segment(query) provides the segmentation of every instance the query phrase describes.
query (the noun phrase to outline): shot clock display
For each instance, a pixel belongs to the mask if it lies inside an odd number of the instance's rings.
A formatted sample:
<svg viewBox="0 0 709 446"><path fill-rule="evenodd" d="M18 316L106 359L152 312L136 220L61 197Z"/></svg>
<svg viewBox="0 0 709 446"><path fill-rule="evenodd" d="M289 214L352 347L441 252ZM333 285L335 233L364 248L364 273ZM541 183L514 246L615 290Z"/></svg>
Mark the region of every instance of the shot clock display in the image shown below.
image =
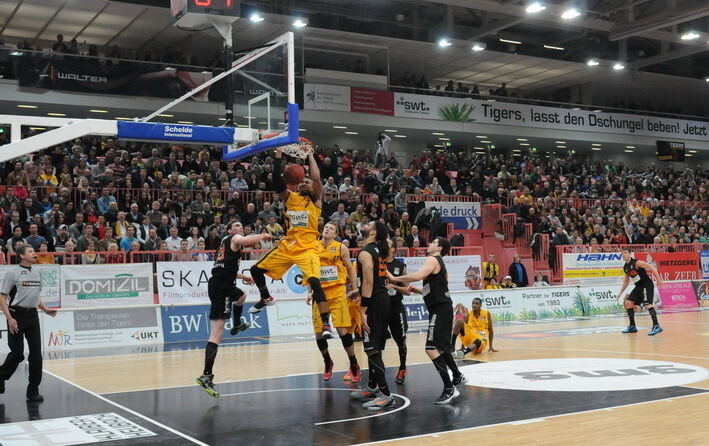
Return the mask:
<svg viewBox="0 0 709 446"><path fill-rule="evenodd" d="M178 25L187 26L194 26L200 23L207 23L206 16L215 16L239 18L241 14L239 0L171 0L171 10L173 18L173 22Z"/></svg>

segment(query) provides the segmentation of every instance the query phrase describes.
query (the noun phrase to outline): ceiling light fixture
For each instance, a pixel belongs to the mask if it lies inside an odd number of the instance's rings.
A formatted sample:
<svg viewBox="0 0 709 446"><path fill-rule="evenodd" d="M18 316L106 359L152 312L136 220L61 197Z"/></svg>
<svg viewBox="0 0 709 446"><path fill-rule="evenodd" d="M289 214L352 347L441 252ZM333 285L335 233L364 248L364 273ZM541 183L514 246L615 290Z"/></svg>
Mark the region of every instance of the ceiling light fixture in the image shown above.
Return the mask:
<svg viewBox="0 0 709 446"><path fill-rule="evenodd" d="M697 153L697 150L690 150L687 152L692 153Z"/></svg>
<svg viewBox="0 0 709 446"><path fill-rule="evenodd" d="M625 150L624 151L624 152L629 153L633 153L633 150L631 149L627 149Z"/></svg>
<svg viewBox="0 0 709 446"><path fill-rule="evenodd" d="M486 136L476 135L476 138L481 139L487 139L488 137Z"/></svg>
<svg viewBox="0 0 709 446"><path fill-rule="evenodd" d="M306 26L307 26L307 20L305 20L301 18L297 18L293 23L293 26L297 28L302 28Z"/></svg>
<svg viewBox="0 0 709 446"><path fill-rule="evenodd" d="M592 143L592 146L602 146L602 144L600 143Z"/></svg>
<svg viewBox="0 0 709 446"><path fill-rule="evenodd" d="M528 14L535 14L542 11L546 9L546 6L539 2L534 2L530 4L529 4L525 10Z"/></svg>
<svg viewBox="0 0 709 446"><path fill-rule="evenodd" d="M450 141L450 138L439 137L438 140L445 141Z"/></svg>
<svg viewBox="0 0 709 446"><path fill-rule="evenodd" d="M17 105L18 108L35 109L39 107L35 105L28 105L21 104Z"/></svg>
<svg viewBox="0 0 709 446"><path fill-rule="evenodd" d="M587 66L597 66L599 65L599 61L595 59L589 59L587 62Z"/></svg>
<svg viewBox="0 0 709 446"><path fill-rule="evenodd" d="M681 40L694 40L700 37L700 34L695 31L688 31L681 35Z"/></svg>
<svg viewBox="0 0 709 446"><path fill-rule="evenodd" d="M517 138L516 140L518 141L527 142L528 140L529 139L521 138Z"/></svg>
<svg viewBox="0 0 709 446"><path fill-rule="evenodd" d="M499 38L500 43L501 42L513 44L519 45L523 43L519 41L505 39L501 38Z"/></svg>
<svg viewBox="0 0 709 446"><path fill-rule="evenodd" d="M300 128L299 131L301 132L305 132L308 130L304 128Z"/></svg>
<svg viewBox="0 0 709 446"><path fill-rule="evenodd" d="M346 131L345 134L350 135L356 135L360 134L358 132L350 131Z"/></svg>
<svg viewBox="0 0 709 446"><path fill-rule="evenodd" d="M492 144L492 141L487 140L483 140L479 142L482 142L480 143L488 144Z"/></svg>
<svg viewBox="0 0 709 446"><path fill-rule="evenodd" d="M46 114L49 116L62 117L66 116L66 114L62 113L57 113L51 112Z"/></svg>
<svg viewBox="0 0 709 446"><path fill-rule="evenodd" d="M472 47L472 49L474 52L478 52L482 51L486 49L486 44L482 43L474 43Z"/></svg>
<svg viewBox="0 0 709 446"><path fill-rule="evenodd" d="M93 113L108 113L108 110L96 109L90 109L89 111Z"/></svg>
<svg viewBox="0 0 709 446"><path fill-rule="evenodd" d="M626 148L631 149L637 148L635 146L631 145L626 145Z"/></svg>
<svg viewBox="0 0 709 446"><path fill-rule="evenodd" d="M261 22L265 20L258 12L255 12L251 14L250 19L251 22L257 23Z"/></svg>
<svg viewBox="0 0 709 446"><path fill-rule="evenodd" d="M600 147L592 147L592 149L590 150L595 151L600 151L603 149Z"/></svg>
<svg viewBox="0 0 709 446"><path fill-rule="evenodd" d="M156 116L163 117L174 117L174 115L172 114L159 114Z"/></svg>
<svg viewBox="0 0 709 446"><path fill-rule="evenodd" d="M385 129L384 132L397 133L398 131L399 130L389 129Z"/></svg>
<svg viewBox="0 0 709 446"><path fill-rule="evenodd" d="M566 142L564 141L555 141L556 144L566 144Z"/></svg>
<svg viewBox="0 0 709 446"><path fill-rule="evenodd" d="M544 45L543 44L544 48L549 49L561 51L563 51L566 49L562 47L560 47L549 45Z"/></svg>
<svg viewBox="0 0 709 446"><path fill-rule="evenodd" d="M526 143L521 143L518 145L523 146L530 146L530 144Z"/></svg>
<svg viewBox="0 0 709 446"><path fill-rule="evenodd" d="M446 133L438 132L432 132L432 135L440 136L444 136L445 134Z"/></svg>
<svg viewBox="0 0 709 446"><path fill-rule="evenodd" d="M395 136L394 134L394 137L399 138L405 138L408 136L400 134L396 134Z"/></svg>
<svg viewBox="0 0 709 446"><path fill-rule="evenodd" d="M115 117L114 119L116 120L131 121L132 119L133 118L123 117Z"/></svg>
<svg viewBox="0 0 709 446"><path fill-rule="evenodd" d="M564 149L568 147L565 145L558 145L555 147L562 149Z"/></svg>
<svg viewBox="0 0 709 446"><path fill-rule="evenodd" d="M573 19L581 15L581 14L577 9L572 7L566 10L561 14L561 18L567 20Z"/></svg>
<svg viewBox="0 0 709 446"><path fill-rule="evenodd" d="M619 62L618 62L613 65L613 69L617 71L625 69L625 65Z"/></svg>
<svg viewBox="0 0 709 446"><path fill-rule="evenodd" d="M182 124L194 124L194 122L190 121L177 121L177 123Z"/></svg>
<svg viewBox="0 0 709 446"><path fill-rule="evenodd" d="M438 41L438 46L443 48L451 46L452 44L448 39L444 38L443 38Z"/></svg>
<svg viewBox="0 0 709 446"><path fill-rule="evenodd" d="M333 128L338 129L347 129L347 127L345 126L334 125Z"/></svg>
<svg viewBox="0 0 709 446"><path fill-rule="evenodd" d="M29 130L42 131L47 129L44 127L29 127Z"/></svg>

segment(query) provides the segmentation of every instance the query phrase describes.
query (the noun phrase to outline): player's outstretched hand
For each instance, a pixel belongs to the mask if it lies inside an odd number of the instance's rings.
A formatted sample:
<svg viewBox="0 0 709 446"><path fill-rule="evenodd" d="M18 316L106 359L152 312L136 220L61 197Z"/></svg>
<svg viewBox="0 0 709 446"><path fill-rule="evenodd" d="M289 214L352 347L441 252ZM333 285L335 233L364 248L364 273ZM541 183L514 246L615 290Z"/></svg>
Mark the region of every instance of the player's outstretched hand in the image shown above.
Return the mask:
<svg viewBox="0 0 709 446"><path fill-rule="evenodd" d="M423 294L422 289L412 285L409 285L408 288L408 292L414 294Z"/></svg>
<svg viewBox="0 0 709 446"><path fill-rule="evenodd" d="M244 281L246 285L252 286L255 285L255 281L250 277L246 277L242 280Z"/></svg>
<svg viewBox="0 0 709 446"><path fill-rule="evenodd" d="M264 234L261 234L261 239L264 240L272 240L274 238L272 234L268 233Z"/></svg>

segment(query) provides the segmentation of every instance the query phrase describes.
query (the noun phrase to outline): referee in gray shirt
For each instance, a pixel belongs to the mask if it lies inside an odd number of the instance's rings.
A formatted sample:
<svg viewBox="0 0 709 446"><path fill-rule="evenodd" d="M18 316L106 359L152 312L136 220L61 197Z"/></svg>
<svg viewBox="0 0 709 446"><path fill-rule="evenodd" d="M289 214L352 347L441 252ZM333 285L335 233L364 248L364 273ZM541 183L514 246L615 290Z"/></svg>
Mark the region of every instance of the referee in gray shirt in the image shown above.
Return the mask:
<svg viewBox="0 0 709 446"><path fill-rule="evenodd" d="M24 349L23 334L26 339L29 347L29 382L26 395L28 402L38 403L43 401L43 396L39 394L39 387L42 377L42 346L40 326L37 307L54 318L58 310L49 308L40 300L41 282L39 272L31 267L36 262L36 255L32 246L26 245L17 248L16 253L21 262L6 273L0 287L0 306L7 320L8 330L8 343L10 351L4 362L0 367L0 393L4 393L6 380L10 379L20 363L24 360Z"/></svg>

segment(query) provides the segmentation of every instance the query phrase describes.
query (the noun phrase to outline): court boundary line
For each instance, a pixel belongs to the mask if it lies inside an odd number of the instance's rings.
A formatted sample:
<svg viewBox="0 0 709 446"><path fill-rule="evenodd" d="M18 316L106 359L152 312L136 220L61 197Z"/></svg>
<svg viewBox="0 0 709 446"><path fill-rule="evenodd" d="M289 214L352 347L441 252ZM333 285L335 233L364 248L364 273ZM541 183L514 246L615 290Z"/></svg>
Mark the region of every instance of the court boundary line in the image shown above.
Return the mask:
<svg viewBox="0 0 709 446"><path fill-rule="evenodd" d="M704 391L687 395L683 395L652 400L647 401L587 410L547 416L543 417L537 417L526 419L486 425L442 431L397 438L376 441L363 443L357 443L350 446L362 446L389 443L402 440L410 440L418 438L431 437L436 437L447 434L457 432L462 432L509 425L517 425L545 421L548 419L558 418L571 415L575 415L615 409L640 405L658 402L669 401L698 396L698 395L705 396L709 394L709 390L705 389L700 389ZM676 387L684 387L682 386L673 386Z"/></svg>
<svg viewBox="0 0 709 446"><path fill-rule="evenodd" d="M44 372L63 382L72 386L88 394L97 398L146 421L193 443L202 446L211 446L206 443L200 441L169 426L163 424L149 417L113 401L83 387L71 381L46 370Z"/></svg>
<svg viewBox="0 0 709 446"><path fill-rule="evenodd" d="M388 415L405 409L410 406L411 400L403 395L395 393L390 394L403 400L404 404L392 410L380 412L372 415L335 420L313 423L314 426L324 425L354 421ZM357 389L345 388L329 388L323 387L321 388L300 388L278 389L270 389L219 395L222 397L268 393L295 391L317 390L334 391L344 391L351 392Z"/></svg>

